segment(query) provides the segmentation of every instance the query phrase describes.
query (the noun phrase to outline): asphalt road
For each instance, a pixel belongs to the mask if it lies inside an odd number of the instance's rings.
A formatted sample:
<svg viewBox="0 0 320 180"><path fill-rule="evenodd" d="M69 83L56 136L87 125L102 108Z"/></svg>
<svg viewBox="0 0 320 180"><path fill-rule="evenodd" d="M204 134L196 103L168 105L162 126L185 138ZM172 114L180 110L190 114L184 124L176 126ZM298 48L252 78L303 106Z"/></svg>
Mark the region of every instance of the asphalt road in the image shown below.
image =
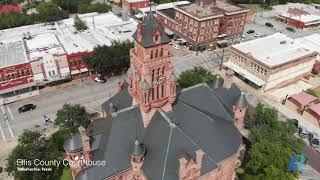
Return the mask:
<svg viewBox="0 0 320 180"><path fill-rule="evenodd" d="M46 127L44 123L44 115L48 116L54 121L56 113L65 103L76 104L80 104L86 107L87 111L92 112L101 112L101 104L114 94L116 93L117 82L125 77L123 76L121 77L116 77L110 78L105 84L97 83L92 80L85 82L78 81L70 83L67 87L60 89L50 90L50 92L45 92L39 95L3 106L1 106L0 115L0 141L7 141L19 136L23 131L25 129L45 129ZM25 104L29 103L35 104L37 107L35 110L23 113L18 113L18 108ZM4 120L7 115L7 121ZM49 128L53 126L51 125Z"/></svg>
<svg viewBox="0 0 320 180"><path fill-rule="evenodd" d="M309 161L308 164L314 169L320 173L320 153L316 151L310 147L309 146L305 146L303 150L304 154L308 157L309 157Z"/></svg>

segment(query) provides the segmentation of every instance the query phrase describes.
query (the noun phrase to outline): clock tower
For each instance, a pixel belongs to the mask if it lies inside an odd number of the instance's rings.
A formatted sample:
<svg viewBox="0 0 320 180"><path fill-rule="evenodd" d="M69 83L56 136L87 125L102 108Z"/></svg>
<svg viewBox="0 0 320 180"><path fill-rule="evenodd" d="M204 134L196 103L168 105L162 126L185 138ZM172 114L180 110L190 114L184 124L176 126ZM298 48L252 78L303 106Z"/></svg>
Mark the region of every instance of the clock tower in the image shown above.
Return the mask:
<svg viewBox="0 0 320 180"><path fill-rule="evenodd" d="M172 111L171 104L176 100L176 77L173 72L173 67L171 63L173 56L169 50L169 45L170 39L164 32L163 27L150 12L138 26L137 24L137 29L133 36L134 40L134 47L130 51L131 58L130 61L130 67L127 74L129 86L128 90L130 95L133 97L133 105L139 105L142 113L145 128L147 126L157 108L161 108L165 111Z"/></svg>

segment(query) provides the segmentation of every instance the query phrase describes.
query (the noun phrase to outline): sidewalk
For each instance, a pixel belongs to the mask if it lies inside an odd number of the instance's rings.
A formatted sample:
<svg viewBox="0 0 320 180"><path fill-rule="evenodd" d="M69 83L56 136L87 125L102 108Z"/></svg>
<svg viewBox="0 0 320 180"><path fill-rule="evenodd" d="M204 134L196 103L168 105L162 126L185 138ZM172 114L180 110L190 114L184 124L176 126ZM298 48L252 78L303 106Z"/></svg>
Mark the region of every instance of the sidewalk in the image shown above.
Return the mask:
<svg viewBox="0 0 320 180"><path fill-rule="evenodd" d="M261 92L262 91L256 89L244 82L240 79L234 75L233 79L234 83L243 91L248 93L247 98L248 102L253 106L257 106L255 105L259 102L268 105L277 109L279 113L281 120L281 116L285 119L297 119L299 122L299 124L305 127L311 132L318 132L319 135L320 133L320 129L304 119L301 115L291 110L285 106L280 103L279 100L275 99L267 93ZM214 73L218 74L224 77L225 71L225 70L220 71L215 69Z"/></svg>

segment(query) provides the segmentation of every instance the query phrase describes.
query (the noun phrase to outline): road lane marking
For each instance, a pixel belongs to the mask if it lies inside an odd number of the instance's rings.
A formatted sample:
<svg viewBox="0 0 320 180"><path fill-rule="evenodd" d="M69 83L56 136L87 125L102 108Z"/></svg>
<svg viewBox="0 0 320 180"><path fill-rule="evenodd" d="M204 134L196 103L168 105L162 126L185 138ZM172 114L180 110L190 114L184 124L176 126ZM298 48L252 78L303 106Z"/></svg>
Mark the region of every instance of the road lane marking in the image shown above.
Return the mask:
<svg viewBox="0 0 320 180"><path fill-rule="evenodd" d="M1 125L0 126L0 130L3 138L6 142L6 137L5 136Z"/></svg>
<svg viewBox="0 0 320 180"><path fill-rule="evenodd" d="M10 120L8 119L7 118L6 123L9 129L11 137L14 138L13 132L11 127L8 121ZM11 120L13 120L13 116L11 111L9 107L7 105L6 107L7 111L8 111L11 118Z"/></svg>

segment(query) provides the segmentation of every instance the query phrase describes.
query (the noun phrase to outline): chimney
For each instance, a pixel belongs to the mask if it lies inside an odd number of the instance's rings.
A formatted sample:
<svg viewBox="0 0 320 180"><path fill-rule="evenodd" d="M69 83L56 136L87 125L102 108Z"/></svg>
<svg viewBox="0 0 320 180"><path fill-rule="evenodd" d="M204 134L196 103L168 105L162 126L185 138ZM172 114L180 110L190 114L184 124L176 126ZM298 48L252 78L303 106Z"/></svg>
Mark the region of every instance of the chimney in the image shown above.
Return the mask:
<svg viewBox="0 0 320 180"><path fill-rule="evenodd" d="M204 152L200 149L195 152L195 158L193 158L186 153L184 153L184 157L180 158L179 161L179 179L198 179L196 178L200 177L200 173Z"/></svg>
<svg viewBox="0 0 320 180"><path fill-rule="evenodd" d="M229 89L233 83L233 77L234 73L233 71L229 69L229 70L226 71L225 76L224 82L223 85L224 88L228 88Z"/></svg>
<svg viewBox="0 0 320 180"><path fill-rule="evenodd" d="M119 81L117 84L117 88L118 92L122 91L123 90L123 86L124 82L123 81Z"/></svg>
<svg viewBox="0 0 320 180"><path fill-rule="evenodd" d="M90 138L87 134L86 129L84 127L80 126L78 129L80 133L81 138L83 146L83 151L85 160L91 160L92 158L90 143Z"/></svg>

